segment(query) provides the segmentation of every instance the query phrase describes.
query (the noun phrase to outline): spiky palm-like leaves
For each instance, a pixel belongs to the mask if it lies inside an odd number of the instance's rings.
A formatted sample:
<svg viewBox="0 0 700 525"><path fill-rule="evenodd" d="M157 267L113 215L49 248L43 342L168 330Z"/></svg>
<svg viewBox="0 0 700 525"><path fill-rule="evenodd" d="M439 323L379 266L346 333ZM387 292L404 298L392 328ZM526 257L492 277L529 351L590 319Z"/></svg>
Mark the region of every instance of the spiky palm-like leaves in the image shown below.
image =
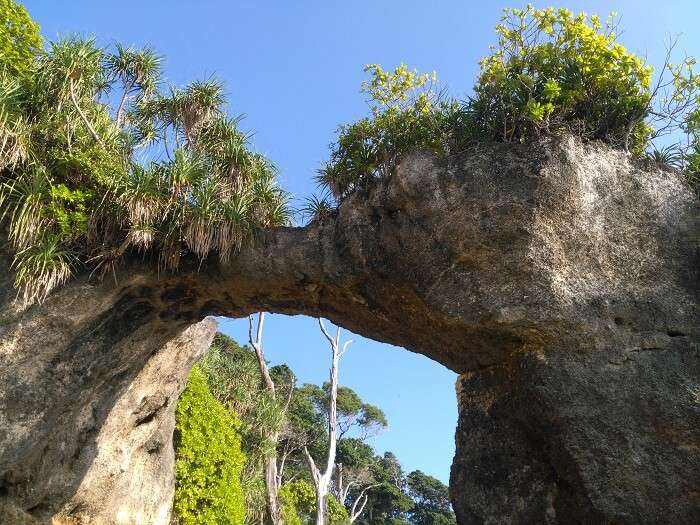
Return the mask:
<svg viewBox="0 0 700 525"><path fill-rule="evenodd" d="M117 108L115 120L118 127L122 127L124 123L127 103L133 99L145 99L157 89L161 74L162 58L150 48L136 49L124 47L120 44L116 44L114 53L107 54L105 58L105 66L107 73L121 82L122 94Z"/></svg>
<svg viewBox="0 0 700 525"><path fill-rule="evenodd" d="M49 291L63 284L71 277L76 261L76 255L56 236L40 236L35 243L20 251L16 255L12 265L15 272L15 283L24 301L28 303L44 299Z"/></svg>
<svg viewBox="0 0 700 525"><path fill-rule="evenodd" d="M682 169L684 165L684 154L682 149L676 144L672 144L661 147L655 147L647 154L647 158L651 161L660 166L664 166L676 169Z"/></svg>
<svg viewBox="0 0 700 525"><path fill-rule="evenodd" d="M330 195L326 194L321 196L313 195L306 200L305 204L300 211L301 211L302 216L310 218L312 220L322 220L332 214L335 208Z"/></svg>
<svg viewBox="0 0 700 525"><path fill-rule="evenodd" d="M25 93L20 82L6 75L0 75L0 170L14 168L19 164L28 161L30 141L30 127L22 110Z"/></svg>
<svg viewBox="0 0 700 525"><path fill-rule="evenodd" d="M224 116L223 86L213 79L158 93L161 59L149 49L135 50L118 46L111 55L96 46L93 40L72 37L50 45L48 51L37 56L34 73L24 83L0 76L0 214L7 224L8 239L15 252L14 266L18 291L27 302L40 301L78 269L87 269L100 274L112 273L119 261L132 250L155 254L161 268L176 270L182 257L190 253L202 260L214 252L225 262L259 229L286 223L289 219L285 193L277 186L275 169L265 158L251 151L245 134L237 128L238 121ZM122 89L113 109L101 99L109 89Z"/></svg>

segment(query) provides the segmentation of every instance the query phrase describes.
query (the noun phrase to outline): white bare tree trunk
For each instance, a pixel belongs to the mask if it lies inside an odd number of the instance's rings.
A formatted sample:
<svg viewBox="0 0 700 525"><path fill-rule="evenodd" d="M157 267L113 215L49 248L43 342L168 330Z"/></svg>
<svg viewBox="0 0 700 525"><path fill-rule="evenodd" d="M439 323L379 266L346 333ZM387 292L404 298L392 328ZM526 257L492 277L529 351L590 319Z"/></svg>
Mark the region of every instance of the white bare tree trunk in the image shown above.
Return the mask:
<svg viewBox="0 0 700 525"><path fill-rule="evenodd" d="M328 425L329 443L325 471L321 473L307 449L304 449L312 474L316 490L316 502L317 506L316 519L316 525L325 525L325 519L326 501L335 464L337 441L337 401L338 379L338 368L340 358L352 341L346 341L340 351L340 327L337 328L335 338L327 332L322 319L319 319L319 325L323 334L329 342L332 354L330 374L330 396L328 412Z"/></svg>
<svg viewBox="0 0 700 525"><path fill-rule="evenodd" d="M274 525L278 525L282 523L280 512L278 494L277 458L275 456L266 457L265 468L265 479L267 494L270 522Z"/></svg>
<svg viewBox="0 0 700 525"><path fill-rule="evenodd" d="M366 487L362 490L357 498L354 502L349 512L350 520L351 524L355 522L363 512L365 507L368 500L368 496L367 491L379 485L373 485Z"/></svg>
<svg viewBox="0 0 700 525"><path fill-rule="evenodd" d="M278 471L276 450L279 437L279 433L275 431L269 438L273 446L274 453L265 459L265 480L268 504L269 520L272 525L282 525L282 520L280 510L278 492L280 482ZM258 313L258 321L255 339L253 336L253 319L251 315L249 318L249 342L255 351L258 361L260 371L267 389L272 399L276 399L276 391L274 383L270 375L269 371L262 347L262 336L264 321L264 312Z"/></svg>

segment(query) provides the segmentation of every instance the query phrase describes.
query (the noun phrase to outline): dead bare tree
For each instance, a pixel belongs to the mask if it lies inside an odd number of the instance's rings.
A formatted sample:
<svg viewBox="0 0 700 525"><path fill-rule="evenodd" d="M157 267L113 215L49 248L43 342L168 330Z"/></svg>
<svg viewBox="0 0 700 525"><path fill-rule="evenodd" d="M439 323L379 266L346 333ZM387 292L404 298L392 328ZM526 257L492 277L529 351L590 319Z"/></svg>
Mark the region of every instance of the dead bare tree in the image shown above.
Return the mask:
<svg viewBox="0 0 700 525"><path fill-rule="evenodd" d="M328 435L329 439L325 469L322 473L306 447L304 447L304 453L309 464L316 490L316 525L325 525L325 518L326 502L335 465L337 442L337 406L338 370L340 357L345 353L352 340L346 341L340 349L340 327L337 328L335 337L331 336L326 329L323 320L319 318L319 328L328 341L331 349L332 356L330 374L330 386L328 410Z"/></svg>
<svg viewBox="0 0 700 525"><path fill-rule="evenodd" d="M349 517L350 523L354 523L357 520L364 510L365 507L368 500L368 491L373 488L380 485L375 484L363 488L358 496L354 501L349 511Z"/></svg>
<svg viewBox="0 0 700 525"><path fill-rule="evenodd" d="M380 485L377 484L370 484L363 487L350 505L349 497L351 488L357 485L362 486L362 481L357 478L353 480L345 481L344 470L342 463L337 464L336 487L336 495L348 512L350 523L354 523L363 512L368 500L368 491ZM365 484L369 480L369 473L366 474L364 481Z"/></svg>

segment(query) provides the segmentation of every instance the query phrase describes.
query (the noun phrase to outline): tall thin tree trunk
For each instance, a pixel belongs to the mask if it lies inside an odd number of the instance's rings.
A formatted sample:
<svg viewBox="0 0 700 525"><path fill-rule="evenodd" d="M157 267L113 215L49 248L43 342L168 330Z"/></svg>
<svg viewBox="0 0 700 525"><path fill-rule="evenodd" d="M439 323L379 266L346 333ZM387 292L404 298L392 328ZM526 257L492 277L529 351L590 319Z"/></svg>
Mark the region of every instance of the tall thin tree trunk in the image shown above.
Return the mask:
<svg viewBox="0 0 700 525"><path fill-rule="evenodd" d="M316 488L316 502L317 506L316 519L316 525L325 525L325 518L326 502L330 483L335 464L337 444L337 405L338 371L339 359L352 341L346 341L341 352L339 347L340 337L340 328L338 327L335 337L330 336L323 323L322 319L319 319L319 325L322 332L330 344L332 355L330 374L330 396L328 414L328 427L329 443L325 470L322 474L306 448L305 453L311 469Z"/></svg>
<svg viewBox="0 0 700 525"><path fill-rule="evenodd" d="M116 116L116 122L118 127L122 129L124 122L125 107L128 97L129 93L134 86L135 82L134 80L128 84L124 84L124 91L121 98L117 111Z"/></svg>
<svg viewBox="0 0 700 525"><path fill-rule="evenodd" d="M265 479L268 503L270 522L275 525L282 523L281 519L278 496L278 491L277 476L278 478L277 460L276 456L271 456L266 458L265 467Z"/></svg>
<svg viewBox="0 0 700 525"><path fill-rule="evenodd" d="M326 502L328 490L328 483L321 480L317 486L316 497L316 525L325 525L326 506Z"/></svg>
<svg viewBox="0 0 700 525"><path fill-rule="evenodd" d="M100 146L105 147L105 145L93 127L80 107L79 103L75 94L73 82L71 81L69 88L71 100L78 113L80 117L95 140Z"/></svg>
<svg viewBox="0 0 700 525"><path fill-rule="evenodd" d="M278 491L280 484L278 476L277 455L276 451L279 438L279 433L275 432L269 437L274 453L265 459L265 480L268 504L269 520L272 525L282 525L282 520L279 506ZM276 390L274 382L271 377L269 371L262 347L262 336L264 321L264 312L258 313L258 321L256 334L253 338L253 318L249 315L249 342L255 351L257 358L264 385L272 399L276 399Z"/></svg>

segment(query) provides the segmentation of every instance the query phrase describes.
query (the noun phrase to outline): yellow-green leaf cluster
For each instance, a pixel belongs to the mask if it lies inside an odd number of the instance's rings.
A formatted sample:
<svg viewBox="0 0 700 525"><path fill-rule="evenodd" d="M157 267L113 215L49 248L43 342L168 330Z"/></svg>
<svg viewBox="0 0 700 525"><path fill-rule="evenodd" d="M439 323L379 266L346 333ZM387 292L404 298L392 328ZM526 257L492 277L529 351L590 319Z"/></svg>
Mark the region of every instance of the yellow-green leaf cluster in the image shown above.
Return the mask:
<svg viewBox="0 0 700 525"><path fill-rule="evenodd" d="M308 482L301 479L284 484L280 489L279 494L283 518L286 525L305 525L312 522L316 512L316 499L314 487ZM329 525L346 525L349 521L349 517L346 509L333 495L329 495L327 499L327 516Z"/></svg>
<svg viewBox="0 0 700 525"><path fill-rule="evenodd" d="M210 393L205 375L195 367L190 375L187 385L177 404L175 437L176 457L176 485L174 507L177 523L185 525L241 525L244 519L244 495L239 478L245 463L245 457L241 450L239 431L240 422Z"/></svg>
<svg viewBox="0 0 700 525"><path fill-rule="evenodd" d="M392 71L385 71L380 65L372 64L365 67L365 72L369 74L369 79L362 84L362 92L369 96L371 116L339 128L337 143L332 146L331 159L319 173L318 179L337 199L341 199L376 178L389 175L400 157L408 152L421 149L439 152L463 129L464 118L460 105L453 101L441 101L433 88L437 82L436 74L419 74L402 63Z"/></svg>
<svg viewBox="0 0 700 525"><path fill-rule="evenodd" d="M478 126L491 138L504 141L522 141L541 132L564 128L590 139L600 139L622 146L643 151L649 134L642 122L649 110L652 68L617 42L614 15L603 24L599 17L580 13L576 15L564 8L537 9L529 5L523 9L507 9L496 30L499 40L492 53L481 61L481 72L476 85L472 105Z"/></svg>
<svg viewBox="0 0 700 525"><path fill-rule="evenodd" d="M24 7L13 0L0 0L0 71L15 76L24 76L32 66L36 54L42 49L43 43L38 26L31 18Z"/></svg>

